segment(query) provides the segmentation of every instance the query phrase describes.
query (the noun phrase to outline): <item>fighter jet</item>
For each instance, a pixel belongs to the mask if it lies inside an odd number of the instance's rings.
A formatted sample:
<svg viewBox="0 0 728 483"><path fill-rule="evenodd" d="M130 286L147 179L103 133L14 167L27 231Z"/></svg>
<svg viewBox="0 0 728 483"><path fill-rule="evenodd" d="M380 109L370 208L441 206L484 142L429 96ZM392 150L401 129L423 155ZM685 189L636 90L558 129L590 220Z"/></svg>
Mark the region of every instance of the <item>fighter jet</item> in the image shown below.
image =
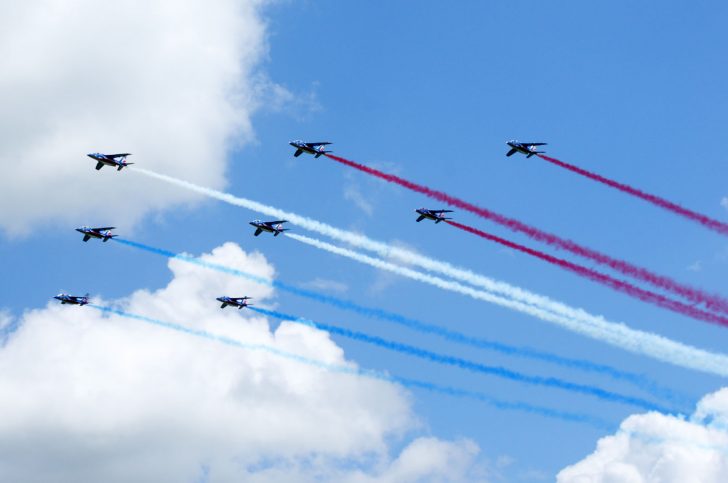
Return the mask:
<svg viewBox="0 0 728 483"><path fill-rule="evenodd" d="M316 159L317 158L324 154L329 153L334 151L329 151L325 150L325 146L333 143L329 142L319 142L309 143L298 140L288 143L296 149L293 157L298 157L304 152L314 155Z"/></svg>
<svg viewBox="0 0 728 483"><path fill-rule="evenodd" d="M222 303L221 308L223 309L229 305L237 307L239 309L252 305L246 301L252 298L247 296L243 297L235 298L226 296L222 296L215 299Z"/></svg>
<svg viewBox="0 0 728 483"><path fill-rule="evenodd" d="M260 220L255 220L249 224L256 227L255 236L257 236L264 231L274 233L274 236L277 236L281 233L288 230L281 227L284 222L288 222L285 220L268 221L264 222Z"/></svg>
<svg viewBox="0 0 728 483"><path fill-rule="evenodd" d="M506 156L510 156L517 152L524 154L526 154L528 158L536 154L541 154L546 152L544 151L537 151L537 146L542 146L548 143L523 143L516 140L507 141L507 145L511 147Z"/></svg>
<svg viewBox="0 0 728 483"><path fill-rule="evenodd" d="M59 300L63 304L70 304L83 306L89 303L89 296L88 292L85 296L76 296L70 295L62 292L52 298Z"/></svg>
<svg viewBox="0 0 728 483"><path fill-rule="evenodd" d="M119 172L125 167L134 164L126 161L127 156L131 155L131 153L109 154L96 153L92 153L87 155L89 157L97 161L96 168L94 169L99 170L105 165L116 167Z"/></svg>
<svg viewBox="0 0 728 483"><path fill-rule="evenodd" d="M436 224L442 221L448 220L453 218L448 218L443 214L453 212L453 210L432 210L424 208L421 208L414 211L420 215L416 221L419 222L426 218L427 219L434 220Z"/></svg>
<svg viewBox="0 0 728 483"><path fill-rule="evenodd" d="M97 227L95 228L91 227L83 226L75 230L85 235L84 236L82 241L86 242L91 238L98 238L105 242L112 238L118 236L111 234L111 230L116 228L114 227Z"/></svg>

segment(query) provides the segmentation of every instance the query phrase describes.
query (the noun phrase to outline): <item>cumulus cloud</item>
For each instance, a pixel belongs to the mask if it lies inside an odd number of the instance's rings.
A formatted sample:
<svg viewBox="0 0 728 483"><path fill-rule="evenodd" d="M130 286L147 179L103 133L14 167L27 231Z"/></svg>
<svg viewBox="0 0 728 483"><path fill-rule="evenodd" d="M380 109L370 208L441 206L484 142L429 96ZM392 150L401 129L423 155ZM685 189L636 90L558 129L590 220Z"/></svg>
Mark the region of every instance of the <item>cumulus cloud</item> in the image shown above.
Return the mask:
<svg viewBox="0 0 728 483"><path fill-rule="evenodd" d="M128 170L117 172L108 167L96 172L87 152L131 152L130 162L218 188L224 184L226 150L252 139L251 115L259 106L261 97L275 97L285 90L268 82L258 66L266 54L266 29L261 13L265 0L222 0L208 3L189 0L163 0L114 2L39 0L27 2L5 2L0 22L0 55L3 60L3 73L0 77L0 160L4 170L0 182L0 229L11 235L24 233L36 223L50 221L128 225L148 211L195 199L189 192L159 185Z"/></svg>
<svg viewBox="0 0 728 483"><path fill-rule="evenodd" d="M328 371L261 351L251 351L115 315L106 315L93 307L51 305L26 312L0 352L0 481L211 481L310 481L324 479L339 481L449 479L448 470L456 477L470 472L479 449L470 441L447 442L431 438L402 441L419 426L407 391L393 383ZM215 297L225 293L232 296L251 295L260 306L274 304L274 289L176 260L169 260L172 280L159 290L138 290L122 300L105 302L123 310L227 336L249 344L262 344L336 365L357 367L325 333L304 325L284 322L273 332L265 318L245 310L220 309ZM238 245L228 242L202 257L211 262L239 267L263 277L275 277L275 271L262 254L244 252ZM393 443L406 447L399 455L391 455Z"/></svg>
<svg viewBox="0 0 728 483"><path fill-rule="evenodd" d="M657 413L650 413L630 416L621 424L618 432L614 435L603 438L598 442L596 450L583 460L562 470L558 476L558 481L564 483L648 482L677 483L692 481L704 483L728 481L728 388L724 388L705 397L698 404L695 413L688 419Z"/></svg>

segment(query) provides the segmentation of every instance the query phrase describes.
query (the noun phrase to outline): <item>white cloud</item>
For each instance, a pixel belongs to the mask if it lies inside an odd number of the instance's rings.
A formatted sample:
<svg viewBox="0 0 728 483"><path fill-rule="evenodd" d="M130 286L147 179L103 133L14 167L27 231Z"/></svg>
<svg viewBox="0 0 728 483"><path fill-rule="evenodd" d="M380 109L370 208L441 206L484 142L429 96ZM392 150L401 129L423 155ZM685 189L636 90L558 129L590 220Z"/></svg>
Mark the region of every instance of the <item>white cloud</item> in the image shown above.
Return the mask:
<svg viewBox="0 0 728 483"><path fill-rule="evenodd" d="M694 272L698 272L702 271L703 265L702 266L702 261L698 260L690 264L687 268L688 270Z"/></svg>
<svg viewBox="0 0 728 483"><path fill-rule="evenodd" d="M320 291L340 293L344 293L348 291L349 287L346 283L334 280L326 279L318 277L302 285L306 288L309 288Z"/></svg>
<svg viewBox="0 0 728 483"><path fill-rule="evenodd" d="M264 0L223 0L212 2L165 0L115 2L40 0L29 2L5 2L0 22L0 56L3 60L3 73L0 79L0 163L4 168L0 183L0 229L12 235L22 234L39 221L128 225L148 211L195 199L193 195L135 175L129 169L118 173L107 166L97 173L87 152L131 152L130 162L164 172L172 172L207 186L223 187L227 149L252 139L251 115L259 106L261 96L277 97L281 88L270 84L257 68L266 55L265 26L260 13Z"/></svg>
<svg viewBox="0 0 728 483"><path fill-rule="evenodd" d="M374 211L374 207L370 200L365 197L361 192L357 184L352 183L346 186L344 190L344 199L352 202L363 212L368 216L372 215Z"/></svg>
<svg viewBox="0 0 728 483"><path fill-rule="evenodd" d="M563 483L618 482L684 482L719 483L728 481L728 398L728 388L724 388L705 397L698 404L696 411L689 419L656 413L650 413L630 416L622 423L618 432L614 435L603 438L598 442L595 452L579 462L562 470L558 476L558 481Z"/></svg>
<svg viewBox="0 0 728 483"><path fill-rule="evenodd" d="M391 447L419 426L407 391L392 383L327 371L260 351L249 351L115 315L103 316L93 307L51 305L24 313L21 326L0 350L0 481L196 481L260 481L367 480L415 481L423 479L452 480L471 471L479 449L470 441L413 440L398 456L390 457ZM112 304L127 311L225 335L250 344L264 344L332 364L356 367L326 333L307 326L284 322L272 333L266 319L246 310L220 309L215 297L224 294L253 296L260 305L271 304L275 294L271 288L175 260L168 262L174 276L167 286L154 291L140 290ZM245 253L234 243L227 243L203 257L209 261L237 267L264 277L274 277L274 270L261 253Z"/></svg>

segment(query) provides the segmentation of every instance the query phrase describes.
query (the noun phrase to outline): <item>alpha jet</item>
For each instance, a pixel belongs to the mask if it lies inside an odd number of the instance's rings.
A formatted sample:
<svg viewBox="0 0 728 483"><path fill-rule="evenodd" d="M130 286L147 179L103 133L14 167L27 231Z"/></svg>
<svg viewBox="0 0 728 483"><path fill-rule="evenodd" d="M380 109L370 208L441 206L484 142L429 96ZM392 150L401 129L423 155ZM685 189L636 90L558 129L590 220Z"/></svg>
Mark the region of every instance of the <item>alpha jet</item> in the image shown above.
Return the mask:
<svg viewBox="0 0 728 483"><path fill-rule="evenodd" d="M111 230L115 229L115 227L90 227L85 226L75 229L84 235L83 240L85 243L91 238L95 238L102 239L103 242L107 242L109 239L118 236L111 233Z"/></svg>
<svg viewBox="0 0 728 483"><path fill-rule="evenodd" d="M506 156L510 156L517 152L524 154L526 154L528 158L536 154L541 154L546 152L544 151L538 151L536 147L545 145L548 143L523 143L515 140L507 141L507 144L511 149L507 152Z"/></svg>
<svg viewBox="0 0 728 483"><path fill-rule="evenodd" d="M293 157L297 157L305 152L313 155L317 158L324 154L332 152L332 151L325 150L325 146L333 143L329 142L321 142L309 143L298 140L288 143L296 149Z"/></svg>
<svg viewBox="0 0 728 483"><path fill-rule="evenodd" d="M258 236L264 231L272 233L276 236L283 232L289 230L283 228L282 224L288 222L285 220L268 221L264 222L260 220L255 220L249 223L256 228L256 232L255 230L254 236Z"/></svg>
<svg viewBox="0 0 728 483"><path fill-rule="evenodd" d="M445 213L450 213L454 210L432 210L424 208L421 208L414 211L420 215L416 221L420 222L424 219L434 220L436 224L442 221L453 219L451 218L445 217Z"/></svg>
<svg viewBox="0 0 728 483"><path fill-rule="evenodd" d="M222 296L215 299L222 303L221 308L223 309L229 305L241 309L250 305L247 301L252 298L246 296L237 298L225 296Z"/></svg>
<svg viewBox="0 0 728 483"><path fill-rule="evenodd" d="M52 298L59 300L63 304L70 304L82 306L89 303L89 296L88 292L85 296L76 296L70 295L62 292Z"/></svg>
<svg viewBox="0 0 728 483"><path fill-rule="evenodd" d="M99 170L105 165L116 167L119 172L125 167L134 164L126 161L127 156L131 155L131 153L109 154L96 153L92 153L87 155L89 157L97 161L95 169Z"/></svg>

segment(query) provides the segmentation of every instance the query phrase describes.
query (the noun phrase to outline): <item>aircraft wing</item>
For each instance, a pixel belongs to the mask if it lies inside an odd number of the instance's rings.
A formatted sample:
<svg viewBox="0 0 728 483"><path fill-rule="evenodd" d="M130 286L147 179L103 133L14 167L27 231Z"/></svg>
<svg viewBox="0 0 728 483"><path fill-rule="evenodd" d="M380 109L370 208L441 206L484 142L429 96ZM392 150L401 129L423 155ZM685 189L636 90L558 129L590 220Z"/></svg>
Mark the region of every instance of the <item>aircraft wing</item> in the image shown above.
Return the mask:
<svg viewBox="0 0 728 483"><path fill-rule="evenodd" d="M430 210L431 213L446 213L453 212L453 210L448 210L444 209L442 210Z"/></svg>
<svg viewBox="0 0 728 483"><path fill-rule="evenodd" d="M118 154L110 154L106 156L109 158L125 157L131 155L131 153L122 153Z"/></svg>
<svg viewBox="0 0 728 483"><path fill-rule="evenodd" d="M117 227L113 227L109 226L111 227L95 227L94 230L102 231L103 230L111 230L116 228Z"/></svg>
<svg viewBox="0 0 728 483"><path fill-rule="evenodd" d="M515 148L513 148L507 152L506 156L511 156L518 151L517 150L516 148Z"/></svg>
<svg viewBox="0 0 728 483"><path fill-rule="evenodd" d="M279 224L287 222L287 220L275 220L277 221L272 221L266 222L266 225L272 225Z"/></svg>
<svg viewBox="0 0 728 483"><path fill-rule="evenodd" d="M311 146L320 146L333 144L330 142L315 142L313 143L306 143L306 145Z"/></svg>
<svg viewBox="0 0 728 483"><path fill-rule="evenodd" d="M259 236L262 232L263 230L261 228L257 228L254 234L254 236Z"/></svg>
<svg viewBox="0 0 728 483"><path fill-rule="evenodd" d="M104 165L104 163L100 161L98 161L95 169L98 170L100 170Z"/></svg>
<svg viewBox="0 0 728 483"><path fill-rule="evenodd" d="M532 146L538 146L547 145L547 143L523 143L521 144Z"/></svg>

